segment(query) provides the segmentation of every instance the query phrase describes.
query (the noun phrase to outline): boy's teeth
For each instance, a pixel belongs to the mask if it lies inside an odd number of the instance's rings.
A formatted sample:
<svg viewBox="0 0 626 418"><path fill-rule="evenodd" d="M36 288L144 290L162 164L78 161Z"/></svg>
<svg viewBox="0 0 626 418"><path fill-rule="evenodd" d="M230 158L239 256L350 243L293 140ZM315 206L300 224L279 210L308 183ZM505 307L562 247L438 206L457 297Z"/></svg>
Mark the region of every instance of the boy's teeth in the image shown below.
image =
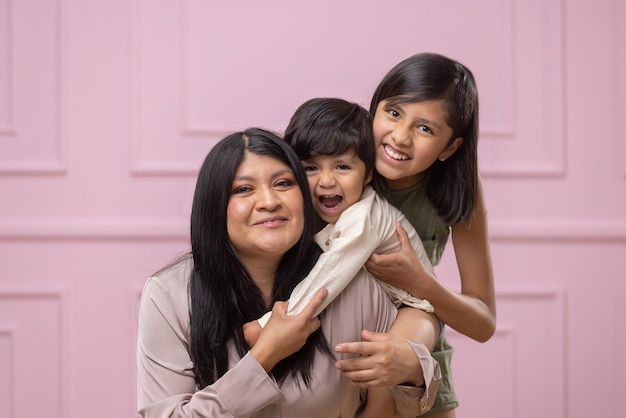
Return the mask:
<svg viewBox="0 0 626 418"><path fill-rule="evenodd" d="M334 195L321 195L319 199L321 204L327 207L333 207L337 205L342 199L342 197L337 195L332 194Z"/></svg>
<svg viewBox="0 0 626 418"><path fill-rule="evenodd" d="M386 153L391 157L397 160L408 160L409 158L408 156L394 152L392 148L386 145L384 148Z"/></svg>

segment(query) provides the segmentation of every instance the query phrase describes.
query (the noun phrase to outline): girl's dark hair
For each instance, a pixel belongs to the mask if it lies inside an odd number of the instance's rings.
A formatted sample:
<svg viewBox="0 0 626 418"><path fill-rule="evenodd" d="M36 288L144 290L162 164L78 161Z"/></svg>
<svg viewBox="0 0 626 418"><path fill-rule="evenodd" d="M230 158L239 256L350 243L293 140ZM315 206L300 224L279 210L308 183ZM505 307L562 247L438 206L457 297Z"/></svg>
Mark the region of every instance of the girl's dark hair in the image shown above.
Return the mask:
<svg viewBox="0 0 626 418"><path fill-rule="evenodd" d="M453 129L448 145L457 137L463 137L463 142L453 155L442 161L437 160L424 174L427 196L443 220L449 225L469 221L474 210L478 182L477 151L479 113L477 88L473 74L465 65L442 55L433 53L421 53L409 57L392 68L379 84L372 98L370 112L373 117L380 102L386 100L390 105L431 100L443 100L447 113L447 123ZM380 174L375 173L376 184L379 188L383 182Z"/></svg>
<svg viewBox="0 0 626 418"><path fill-rule="evenodd" d="M293 172L301 191L304 203L304 231L299 241L284 255L277 271L273 292L273 301L288 299L293 289L308 273L319 257L320 249L313 243L315 211L311 203L306 175L298 158L288 144L275 134L258 128L251 128L244 131L231 134L216 144L208 154L199 172L193 202L191 217L191 253L193 260L189 289L191 322L190 331L190 350L197 385L201 389L213 383L229 369L227 343L232 342L241 358L250 349L244 339L242 325L263 315L267 310L260 291L241 262L229 238L227 230L227 208L231 194L231 187L235 172L247 153L271 157L285 163ZM278 363L271 372L280 384L290 374L297 383L300 377L307 387L310 383L311 369L316 349L333 356L320 328L311 335L302 349Z"/></svg>
<svg viewBox="0 0 626 418"><path fill-rule="evenodd" d="M302 161L318 155L337 155L352 150L365 165L367 175L374 169L376 156L372 128L372 122L370 114L360 105L337 98L313 98L300 105L293 115L285 131L285 139L295 151Z"/></svg>

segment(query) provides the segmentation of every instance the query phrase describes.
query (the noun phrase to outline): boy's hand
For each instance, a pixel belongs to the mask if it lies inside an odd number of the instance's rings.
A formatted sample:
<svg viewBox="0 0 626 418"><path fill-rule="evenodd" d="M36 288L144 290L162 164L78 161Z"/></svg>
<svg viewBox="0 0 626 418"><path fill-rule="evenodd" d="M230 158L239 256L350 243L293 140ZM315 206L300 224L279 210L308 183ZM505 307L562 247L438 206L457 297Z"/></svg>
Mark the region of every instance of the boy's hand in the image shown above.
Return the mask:
<svg viewBox="0 0 626 418"><path fill-rule="evenodd" d="M260 325L256 319L247 323L243 325L243 329L244 337L250 348L252 348L256 343L258 339L262 329Z"/></svg>

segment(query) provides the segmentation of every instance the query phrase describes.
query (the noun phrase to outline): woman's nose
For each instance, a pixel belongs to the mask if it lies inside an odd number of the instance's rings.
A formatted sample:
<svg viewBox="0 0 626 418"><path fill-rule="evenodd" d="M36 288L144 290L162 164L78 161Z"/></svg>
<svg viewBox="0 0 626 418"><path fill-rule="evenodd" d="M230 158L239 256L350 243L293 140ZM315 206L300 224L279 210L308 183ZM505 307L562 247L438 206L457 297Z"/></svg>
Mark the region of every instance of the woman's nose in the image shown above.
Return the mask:
<svg viewBox="0 0 626 418"><path fill-rule="evenodd" d="M270 188L265 189L259 189L258 194L257 206L261 209L269 210L273 210L280 206L281 202L279 197L276 191Z"/></svg>

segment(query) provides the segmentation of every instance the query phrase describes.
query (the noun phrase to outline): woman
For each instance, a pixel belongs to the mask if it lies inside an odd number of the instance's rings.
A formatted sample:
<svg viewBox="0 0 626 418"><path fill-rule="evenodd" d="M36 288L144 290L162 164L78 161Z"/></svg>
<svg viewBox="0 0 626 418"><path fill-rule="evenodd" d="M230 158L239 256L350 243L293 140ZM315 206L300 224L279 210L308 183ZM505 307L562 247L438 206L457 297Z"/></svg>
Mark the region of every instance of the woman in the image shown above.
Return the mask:
<svg viewBox="0 0 626 418"><path fill-rule="evenodd" d="M233 416L249 417L353 416L361 403L360 391L337 371L330 345L357 340L362 329L384 332L390 327L398 312L377 282L363 270L318 319L311 317L326 295L322 290L300 315L287 317L285 302L293 289L315 263L320 251L312 242L314 210L310 200L306 176L298 158L287 144L275 135L260 129L252 128L223 138L209 153L199 173L191 216L191 254L151 276L143 290L140 310L137 357L138 375L138 408L143 417ZM419 401L420 387L392 387L398 416L410 416ZM242 325L260 316L273 305L272 316L253 348L249 350L243 336Z"/></svg>

